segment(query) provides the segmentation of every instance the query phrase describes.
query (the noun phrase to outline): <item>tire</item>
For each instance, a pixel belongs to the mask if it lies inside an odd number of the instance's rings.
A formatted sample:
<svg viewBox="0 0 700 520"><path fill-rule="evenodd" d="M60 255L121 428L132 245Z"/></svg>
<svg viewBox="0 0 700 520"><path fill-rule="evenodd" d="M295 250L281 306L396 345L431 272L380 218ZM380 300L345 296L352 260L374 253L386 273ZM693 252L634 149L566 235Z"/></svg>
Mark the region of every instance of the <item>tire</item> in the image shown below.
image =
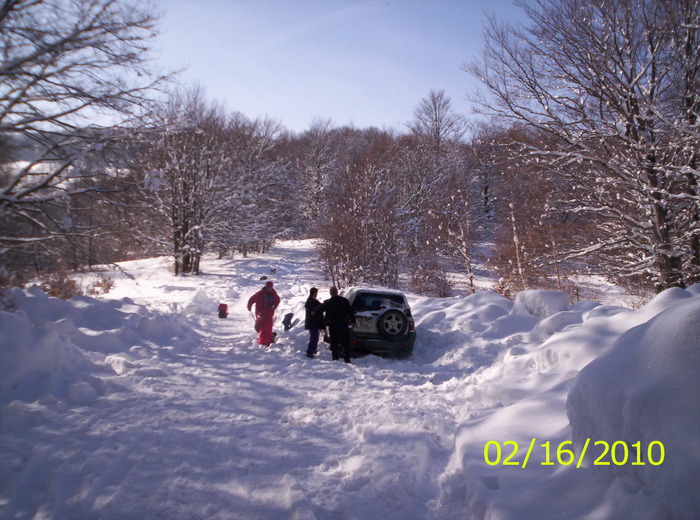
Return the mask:
<svg viewBox="0 0 700 520"><path fill-rule="evenodd" d="M393 309L386 312L380 316L377 322L378 333L385 338L391 340L396 340L401 338L405 335L408 325L408 320L405 314L395 309Z"/></svg>

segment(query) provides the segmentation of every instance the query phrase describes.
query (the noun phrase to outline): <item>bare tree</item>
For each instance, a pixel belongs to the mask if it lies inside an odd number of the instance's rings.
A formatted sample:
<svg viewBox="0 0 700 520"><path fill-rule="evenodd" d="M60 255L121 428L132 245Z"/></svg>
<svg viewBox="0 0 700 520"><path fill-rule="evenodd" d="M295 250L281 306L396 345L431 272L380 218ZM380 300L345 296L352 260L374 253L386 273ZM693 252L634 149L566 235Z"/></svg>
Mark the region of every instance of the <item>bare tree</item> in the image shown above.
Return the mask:
<svg viewBox="0 0 700 520"><path fill-rule="evenodd" d="M396 148L393 136L388 133L371 129L363 131L346 129L342 134L346 150L340 154L342 162L329 176L327 192L319 220L319 232L321 239L321 257L328 273L336 284L351 285L359 282L376 283L395 288L399 282L401 247L400 241L401 225L399 221L397 177L394 169Z"/></svg>
<svg viewBox="0 0 700 520"><path fill-rule="evenodd" d="M271 119L250 120L237 113L228 133L235 158L232 167L224 176L225 187L221 192L221 211L216 230L217 243L233 250L239 250L245 254L253 250L264 252L277 239L289 236L299 225L301 214L295 190L299 191L299 185L295 186L296 179L290 175L290 159L279 146L284 133L280 123Z"/></svg>
<svg viewBox="0 0 700 520"><path fill-rule="evenodd" d="M695 282L700 274L696 264L697 254L697 151L700 146L696 130L699 52L693 46L700 29L700 10L698 0L672 0L660 2L649 0L538 0L521 3L531 22L526 28L506 27L493 20L486 34L486 47L483 59L466 67L483 81L491 97L482 99L483 112L514 122L524 123L551 137L535 144L523 142L522 155L543 170L566 178L579 211L594 214L604 221L597 244L571 249L566 257L605 251L609 259L607 265L611 274L646 277L660 289Z"/></svg>
<svg viewBox="0 0 700 520"><path fill-rule="evenodd" d="M442 151L444 146L448 146L462 139L466 131L466 121L464 117L454 111L450 98L441 90L431 90L427 96L421 100L414 112L414 120L407 125L414 134L426 138L431 144L436 153Z"/></svg>
<svg viewBox="0 0 700 520"><path fill-rule="evenodd" d="M541 146L540 141L549 136L539 134L530 128L484 128L471 145L471 162L478 177L485 171L489 177L488 184L488 220L481 210L485 205L479 207L480 218L489 228L493 245L490 260L500 277L499 290L506 294L511 294L530 287L555 287L560 290L565 288L566 274L573 274L573 266L562 261L561 254L572 246L572 236L576 246L589 242L591 223L576 218L570 207L562 201L567 199L570 187L557 176L543 170L520 154L524 142L534 146Z"/></svg>
<svg viewBox="0 0 700 520"><path fill-rule="evenodd" d="M162 79L151 74L148 49L155 34L155 17L149 2L124 0L5 0L0 7L0 139L5 145L0 182L0 251L42 243L51 238L79 233L69 212L71 196L83 193L99 193L115 172L113 166L117 156L104 154L122 141L125 135L120 129L132 124L146 108L154 86Z"/></svg>
<svg viewBox="0 0 700 520"><path fill-rule="evenodd" d="M161 252L173 255L175 274L188 273L199 274L201 259L206 250L213 248L221 255L238 250L245 254L252 250L263 251L293 226L298 209L289 195L291 190L286 168L289 161L275 150L281 129L280 123L269 119L251 121L239 112L228 113L218 104L207 100L201 87L194 87L175 93L163 106L153 130L133 149L134 167L139 170L143 185L142 198L145 214L138 227L161 245Z"/></svg>
<svg viewBox="0 0 700 520"><path fill-rule="evenodd" d="M234 153L229 143L227 131L229 123L227 114L217 104L207 102L202 88L194 87L187 90L176 92L163 107L158 126L148 135L138 151L134 151L144 184L146 204L151 208L149 221L158 223L152 228L157 232L151 238L162 243L164 251L168 251L173 255L175 274L186 273L199 273L200 260L205 248L207 235L215 224L220 209L222 193L227 189L222 176L233 168ZM150 226L140 223L139 227L148 231Z"/></svg>
<svg viewBox="0 0 700 520"><path fill-rule="evenodd" d="M303 188L305 203L302 210L306 218L313 223L317 222L322 208L329 175L337 166L337 134L333 132L332 124L330 120L315 119L309 129L302 134L297 144L300 155L299 160L300 178Z"/></svg>
<svg viewBox="0 0 700 520"><path fill-rule="evenodd" d="M470 217L469 189L466 168L466 151L463 140L466 129L466 123L463 117L455 112L449 99L443 91L430 91L427 97L420 101L409 127L412 133L402 140L401 169L401 179L403 190L401 201L407 222L403 235L410 262L409 268L414 275L414 287L421 292L445 293L445 276L437 257L442 254L457 255L470 274L471 270L470 244L472 237L472 229ZM441 285L439 290L429 289L430 285Z"/></svg>

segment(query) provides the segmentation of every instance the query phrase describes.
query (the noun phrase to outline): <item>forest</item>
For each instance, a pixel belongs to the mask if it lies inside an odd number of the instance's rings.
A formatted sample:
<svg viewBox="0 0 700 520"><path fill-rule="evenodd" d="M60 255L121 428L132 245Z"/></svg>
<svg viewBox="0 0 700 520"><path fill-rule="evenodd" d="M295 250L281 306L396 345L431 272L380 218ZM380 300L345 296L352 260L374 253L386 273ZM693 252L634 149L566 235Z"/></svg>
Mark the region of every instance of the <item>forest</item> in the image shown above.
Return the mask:
<svg viewBox="0 0 700 520"><path fill-rule="evenodd" d="M355 128L318 117L305 132L290 132L281 121L248 118L243 111L231 111L206 96L206 85L176 86L176 75L160 71L150 51L158 35L158 18L146 3L129 0L5 0L0 13L0 286L17 286L37 277L56 278L65 287L65 273L131 259L170 255L175 274L198 275L203 254L238 255L266 251L277 239L316 238L320 264L335 285L369 283L443 297L452 293L452 273L461 273L473 291L476 267L487 265L499 278L497 290L506 296L527 288L556 288L575 292L574 275L600 275L624 286L660 290L700 283L700 44L700 0L541 0L521 2L527 21L514 27L493 17L484 34L483 55L463 65L465 72L480 78L483 89L472 94L475 114L457 114L445 92L436 87L419 100L404 129Z"/></svg>

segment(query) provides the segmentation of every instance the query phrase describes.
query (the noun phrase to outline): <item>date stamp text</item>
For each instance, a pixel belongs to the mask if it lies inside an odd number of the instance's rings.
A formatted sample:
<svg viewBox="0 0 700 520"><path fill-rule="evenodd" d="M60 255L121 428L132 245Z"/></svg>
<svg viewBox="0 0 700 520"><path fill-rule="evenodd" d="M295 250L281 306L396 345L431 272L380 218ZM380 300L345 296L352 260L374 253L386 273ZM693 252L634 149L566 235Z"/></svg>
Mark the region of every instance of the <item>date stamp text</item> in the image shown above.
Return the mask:
<svg viewBox="0 0 700 520"><path fill-rule="evenodd" d="M575 465L576 468L581 468L587 455L591 464L595 466L623 466L628 464L639 466L647 465L659 466L665 461L665 449L663 443L659 441L652 441L645 445L641 442L629 443L622 441L609 442L605 441L593 441L588 437L578 453L574 450L573 441L565 441L555 445L549 441L539 443L536 438L532 438L527 447L522 449L518 442L512 441L499 442L495 441L488 441L483 448L484 460L488 465L517 466L525 469L534 453L539 455L537 464L544 466L552 466L558 464L562 466Z"/></svg>

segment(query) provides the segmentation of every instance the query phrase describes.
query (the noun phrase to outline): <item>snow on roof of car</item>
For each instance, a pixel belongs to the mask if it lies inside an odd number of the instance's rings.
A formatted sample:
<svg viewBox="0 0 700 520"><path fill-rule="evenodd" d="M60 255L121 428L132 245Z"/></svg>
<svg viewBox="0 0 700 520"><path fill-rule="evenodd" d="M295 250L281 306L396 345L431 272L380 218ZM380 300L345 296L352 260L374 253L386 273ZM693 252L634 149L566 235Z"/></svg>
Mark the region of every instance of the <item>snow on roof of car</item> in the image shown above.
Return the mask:
<svg viewBox="0 0 700 520"><path fill-rule="evenodd" d="M403 295L405 294L401 291L393 289L380 288L370 287L357 286L355 287L348 287L343 290L348 293L352 291L356 292L359 291L363 291L377 293L382 293L399 295Z"/></svg>

